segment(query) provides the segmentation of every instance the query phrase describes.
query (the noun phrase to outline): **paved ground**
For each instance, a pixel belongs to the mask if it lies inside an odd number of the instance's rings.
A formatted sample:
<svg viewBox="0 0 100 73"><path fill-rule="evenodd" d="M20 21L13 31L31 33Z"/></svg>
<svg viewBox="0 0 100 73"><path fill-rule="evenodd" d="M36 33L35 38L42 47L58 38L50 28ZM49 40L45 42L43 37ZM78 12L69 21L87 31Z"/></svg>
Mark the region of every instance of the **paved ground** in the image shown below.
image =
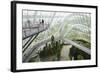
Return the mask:
<svg viewBox="0 0 100 73"><path fill-rule="evenodd" d="M67 46L63 46L63 48L61 52L61 58L62 62L64 60L69 60L69 51L72 45L65 45Z"/></svg>

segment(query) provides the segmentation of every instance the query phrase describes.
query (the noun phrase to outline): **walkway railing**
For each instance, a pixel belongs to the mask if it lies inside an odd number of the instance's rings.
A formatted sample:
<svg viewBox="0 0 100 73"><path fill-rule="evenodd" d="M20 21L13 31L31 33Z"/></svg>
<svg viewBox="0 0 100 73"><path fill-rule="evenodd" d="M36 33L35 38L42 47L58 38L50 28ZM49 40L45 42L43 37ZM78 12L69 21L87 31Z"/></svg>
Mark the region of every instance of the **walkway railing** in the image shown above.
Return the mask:
<svg viewBox="0 0 100 73"><path fill-rule="evenodd" d="M44 31L49 28L48 27L49 24L37 24L37 26L32 27L34 26L29 27L25 27L21 28L24 30L22 31L23 35L22 36L23 40L31 36L35 36L34 35ZM44 25L44 26L43 27L43 25Z"/></svg>

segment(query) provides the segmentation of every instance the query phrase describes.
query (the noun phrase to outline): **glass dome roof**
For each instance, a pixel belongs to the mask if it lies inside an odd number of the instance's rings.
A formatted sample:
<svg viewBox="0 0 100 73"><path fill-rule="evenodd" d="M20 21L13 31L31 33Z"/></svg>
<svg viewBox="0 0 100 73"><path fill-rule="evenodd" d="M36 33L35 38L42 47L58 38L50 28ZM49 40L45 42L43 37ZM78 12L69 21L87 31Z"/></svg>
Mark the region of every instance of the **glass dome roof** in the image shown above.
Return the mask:
<svg viewBox="0 0 100 73"><path fill-rule="evenodd" d="M49 41L46 41L50 39L52 35L56 38L61 39L67 39L73 41L73 42L78 44L82 46L87 48L91 48L92 47L88 47L83 44L81 44L78 42L76 41L80 40L84 41L90 44L91 44L91 19L91 15L90 13L86 13L72 12L64 12L48 11L43 11L27 10L23 10L23 36L22 34L23 42L23 49L24 53L26 53L30 51L31 50L27 50L27 49L34 48L34 46L35 46L41 42L44 43L48 42ZM40 47L44 45L42 43L41 46L40 45L37 47L37 51L39 50L39 46ZM29 44L28 46L26 45ZM31 41L32 39L32 43ZM61 38L58 38L59 37Z"/></svg>

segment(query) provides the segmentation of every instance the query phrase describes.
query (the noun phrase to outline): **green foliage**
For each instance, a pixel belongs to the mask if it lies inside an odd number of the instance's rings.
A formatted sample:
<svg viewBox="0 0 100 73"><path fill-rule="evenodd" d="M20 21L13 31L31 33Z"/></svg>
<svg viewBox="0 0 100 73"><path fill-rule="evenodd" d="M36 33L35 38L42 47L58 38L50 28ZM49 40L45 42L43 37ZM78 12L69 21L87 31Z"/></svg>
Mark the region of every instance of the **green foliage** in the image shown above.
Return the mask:
<svg viewBox="0 0 100 73"><path fill-rule="evenodd" d="M81 55L78 55L77 58L79 60L83 60L85 58Z"/></svg>
<svg viewBox="0 0 100 73"><path fill-rule="evenodd" d="M88 48L91 48L91 43L86 41L82 39L78 39L76 40L75 41L75 42L84 46Z"/></svg>
<svg viewBox="0 0 100 73"><path fill-rule="evenodd" d="M74 60L81 60L90 59L92 57L90 55L79 49L74 46L73 45L70 49L70 53L69 54L71 61L73 56L74 58ZM88 48L91 49L91 43L88 42L82 39L78 39L76 40L72 40L75 42Z"/></svg>
<svg viewBox="0 0 100 73"><path fill-rule="evenodd" d="M74 46L73 45L70 49L70 51L69 56L72 61L73 56L74 58L74 60L81 60L90 59L92 57L90 55L79 49Z"/></svg>
<svg viewBox="0 0 100 73"><path fill-rule="evenodd" d="M61 41L62 40L56 41L53 35L51 38L51 42L50 43L46 43L44 47L42 48L44 49L39 52L40 59L44 59L52 56L56 56L57 60L60 60L60 53L63 46L63 42L62 44ZM53 58L52 60L54 60Z"/></svg>

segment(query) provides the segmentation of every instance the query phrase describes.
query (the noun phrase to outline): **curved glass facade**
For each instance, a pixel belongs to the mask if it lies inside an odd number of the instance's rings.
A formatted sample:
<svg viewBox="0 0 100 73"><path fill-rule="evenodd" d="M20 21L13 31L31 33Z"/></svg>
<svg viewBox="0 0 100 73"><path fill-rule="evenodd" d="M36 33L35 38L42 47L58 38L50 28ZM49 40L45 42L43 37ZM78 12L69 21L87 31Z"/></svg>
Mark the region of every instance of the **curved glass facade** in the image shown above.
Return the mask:
<svg viewBox="0 0 100 73"><path fill-rule="evenodd" d="M91 46L91 14L89 13L68 12L64 12L50 11L45 11L27 10L23 10L23 22L22 20L23 25L22 30L23 28L23 35L22 33L23 43L23 62L36 62L53 61L59 61L76 60L81 60L90 59L91 57L91 52L90 54ZM53 40L51 39L54 38Z"/></svg>

